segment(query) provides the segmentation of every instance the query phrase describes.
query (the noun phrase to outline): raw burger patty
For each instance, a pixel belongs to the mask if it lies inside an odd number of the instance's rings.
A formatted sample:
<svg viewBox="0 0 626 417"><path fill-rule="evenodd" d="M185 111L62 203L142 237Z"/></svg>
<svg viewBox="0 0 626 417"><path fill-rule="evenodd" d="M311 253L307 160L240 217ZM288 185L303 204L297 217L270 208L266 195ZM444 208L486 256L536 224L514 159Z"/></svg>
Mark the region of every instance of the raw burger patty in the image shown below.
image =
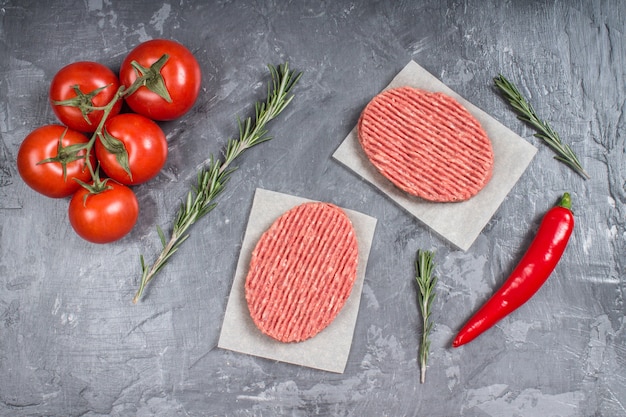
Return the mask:
<svg viewBox="0 0 626 417"><path fill-rule="evenodd" d="M329 325L337 315L349 296L356 278L358 255L358 247L354 229L349 219L341 209L329 203L305 203L288 211L278 218L262 236L253 251L245 284L245 295L252 319L258 328L267 335L282 342L299 342L312 337Z"/></svg>
<svg viewBox="0 0 626 417"><path fill-rule="evenodd" d="M358 125L358 135L360 143L368 158L379 172L399 188L412 195L434 202L449 202L466 200L478 193L491 178L493 165L493 152L491 143L478 121L459 103L451 97L441 93L432 93L409 87L402 87L385 91L374 97L362 112Z"/></svg>

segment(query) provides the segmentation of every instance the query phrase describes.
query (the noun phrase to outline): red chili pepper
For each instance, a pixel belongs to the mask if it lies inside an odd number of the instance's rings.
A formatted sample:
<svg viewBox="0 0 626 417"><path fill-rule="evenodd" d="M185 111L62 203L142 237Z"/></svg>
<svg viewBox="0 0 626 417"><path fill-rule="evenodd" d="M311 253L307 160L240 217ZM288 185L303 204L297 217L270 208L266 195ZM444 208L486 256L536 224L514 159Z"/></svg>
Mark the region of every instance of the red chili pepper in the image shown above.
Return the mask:
<svg viewBox="0 0 626 417"><path fill-rule="evenodd" d="M544 217L533 241L515 269L499 290L476 312L460 331L453 342L453 347L458 347L471 341L530 299L544 283L553 271L561 257L566 247L574 226L574 219L571 209L571 199L569 193L565 193L558 205L550 209Z"/></svg>

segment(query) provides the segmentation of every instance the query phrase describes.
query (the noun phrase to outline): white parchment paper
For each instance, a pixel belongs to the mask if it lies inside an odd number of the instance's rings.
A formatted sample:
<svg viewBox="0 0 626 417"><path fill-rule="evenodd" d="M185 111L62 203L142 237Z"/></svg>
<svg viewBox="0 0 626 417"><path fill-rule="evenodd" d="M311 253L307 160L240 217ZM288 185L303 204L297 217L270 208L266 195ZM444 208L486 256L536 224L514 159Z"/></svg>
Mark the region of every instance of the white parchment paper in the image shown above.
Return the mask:
<svg viewBox="0 0 626 417"><path fill-rule="evenodd" d="M460 96L416 63L411 60L385 89L408 86L434 92L442 92L455 98L480 122L492 143L494 154L494 165L492 179L477 195L466 201L454 203L435 203L426 201L407 194L397 188L377 171L367 158L360 145L356 126L349 134L332 156L379 189L394 201L441 236L460 249L467 251L530 163L537 151L535 147L520 137L483 111Z"/></svg>
<svg viewBox="0 0 626 417"><path fill-rule="evenodd" d="M343 373L350 352L359 307L366 267L376 225L376 219L355 211L343 209L351 221L355 230L359 249L359 259L357 269L357 277L350 296L334 321L325 329L312 338L300 343L282 343L263 334L252 321L246 302L244 286L251 254L261 236L280 215L292 208L310 200L262 189L257 189L254 198L237 266L234 280L228 302L218 344L218 347L238 352L332 372Z"/></svg>

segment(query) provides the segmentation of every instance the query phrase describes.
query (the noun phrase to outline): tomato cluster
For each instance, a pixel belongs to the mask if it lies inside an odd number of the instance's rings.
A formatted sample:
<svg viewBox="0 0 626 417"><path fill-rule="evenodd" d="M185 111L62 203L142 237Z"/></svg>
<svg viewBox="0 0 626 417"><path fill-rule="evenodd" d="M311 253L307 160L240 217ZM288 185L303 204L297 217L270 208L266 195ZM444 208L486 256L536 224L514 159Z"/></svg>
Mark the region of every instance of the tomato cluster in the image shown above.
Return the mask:
<svg viewBox="0 0 626 417"><path fill-rule="evenodd" d="M52 198L71 197L68 212L70 223L79 236L93 243L108 243L121 238L131 231L138 219L139 207L135 193L129 186L144 183L157 175L165 164L168 152L168 145L165 135L157 122L178 119L192 108L200 92L201 74L199 65L193 54L184 46L172 40L158 39L142 43L130 52L122 62L118 76L111 69L97 62L74 62L60 69L51 81L49 95L51 106L61 124L46 125L32 131L23 141L18 152L17 161L18 170L25 183L37 192ZM129 111L123 111L123 101L128 105Z"/></svg>

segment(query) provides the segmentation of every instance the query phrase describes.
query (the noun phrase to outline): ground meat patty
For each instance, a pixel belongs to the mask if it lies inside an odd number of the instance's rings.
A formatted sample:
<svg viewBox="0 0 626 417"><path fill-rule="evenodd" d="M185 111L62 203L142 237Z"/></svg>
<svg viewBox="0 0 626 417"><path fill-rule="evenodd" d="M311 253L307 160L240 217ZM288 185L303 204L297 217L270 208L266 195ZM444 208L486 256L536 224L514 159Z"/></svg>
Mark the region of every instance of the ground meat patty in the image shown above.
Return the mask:
<svg viewBox="0 0 626 417"><path fill-rule="evenodd" d="M332 322L346 302L356 279L358 248L355 232L349 218L340 208L328 203L305 203L288 211L278 218L261 237L253 251L245 284L245 295L252 319L258 328L267 335L282 342L298 342L313 337Z"/></svg>
<svg viewBox="0 0 626 417"><path fill-rule="evenodd" d="M385 91L374 97L362 112L358 125L358 135L360 143L368 158L378 171L399 188L412 195L434 202L449 202L466 200L478 193L491 178L493 165L493 152L491 143L481 125L463 106L450 96L440 93L433 93L409 87L402 87Z"/></svg>

